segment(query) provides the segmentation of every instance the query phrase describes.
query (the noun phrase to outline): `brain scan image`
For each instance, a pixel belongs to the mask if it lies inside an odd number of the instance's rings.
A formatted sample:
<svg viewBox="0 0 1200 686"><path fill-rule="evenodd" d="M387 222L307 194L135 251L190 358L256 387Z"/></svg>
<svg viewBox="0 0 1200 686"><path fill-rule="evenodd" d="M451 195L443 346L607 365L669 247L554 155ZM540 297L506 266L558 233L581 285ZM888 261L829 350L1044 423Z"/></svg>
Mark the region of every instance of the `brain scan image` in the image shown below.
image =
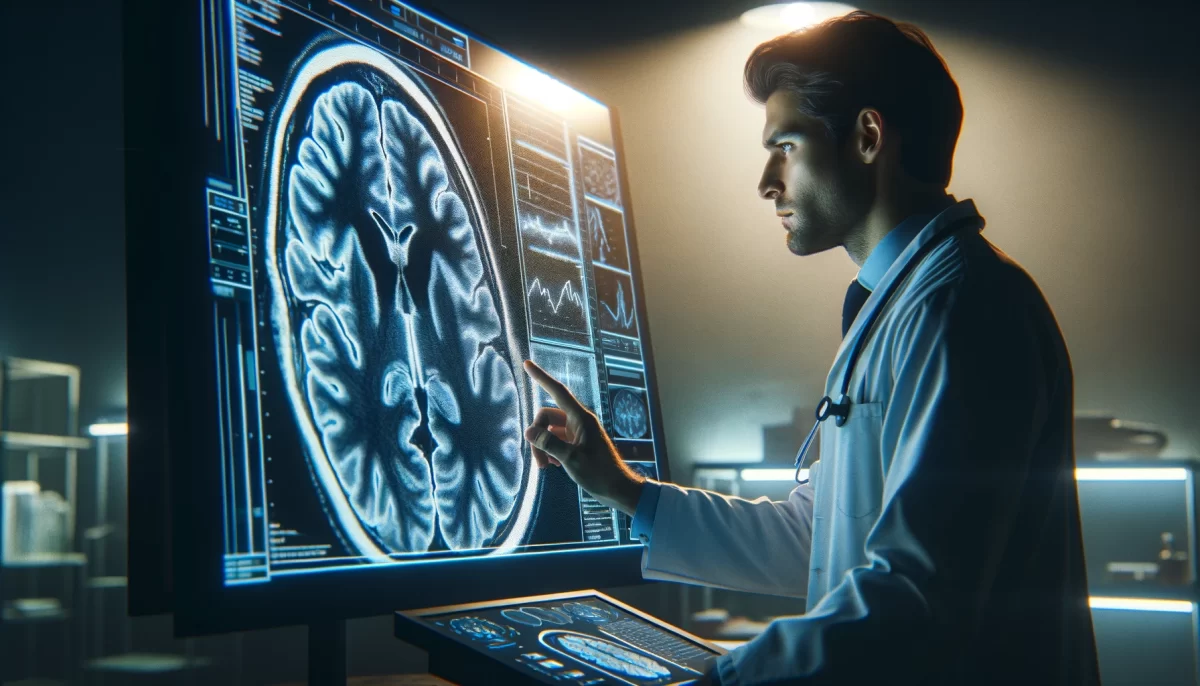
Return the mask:
<svg viewBox="0 0 1200 686"><path fill-rule="evenodd" d="M671 677L671 672L669 668L651 657L635 650L604 639L567 631L543 631L539 638L543 644L588 665L592 666L611 675L644 682L656 682Z"/></svg>
<svg viewBox="0 0 1200 686"><path fill-rule="evenodd" d="M646 407L640 393L627 389L622 388L614 393L612 407L614 426L618 435L625 438L640 438L646 435L648 428L648 417Z"/></svg>
<svg viewBox="0 0 1200 686"><path fill-rule="evenodd" d="M589 194L611 202L619 202L619 188L615 161L589 147L581 146L581 152L584 171L583 180L585 191Z"/></svg>
<svg viewBox="0 0 1200 686"><path fill-rule="evenodd" d="M461 617L451 620L450 625L452 630L459 634L481 642L490 643L506 643L518 634L513 630L486 619L477 617Z"/></svg>
<svg viewBox="0 0 1200 686"><path fill-rule="evenodd" d="M520 609L528 614L538 618L543 622L554 625L565 625L573 622L572 617L568 614L559 610L551 608L531 607L524 607Z"/></svg>
<svg viewBox="0 0 1200 686"><path fill-rule="evenodd" d="M512 318L500 290L478 193L453 130L427 88L396 62L362 46L342 44L315 51L301 62L277 113L268 154L271 162L265 239L270 320L281 370L312 474L330 518L349 545L368 558L437 551L500 548L519 544L528 526L535 481L522 452L523 403L514 364L518 354L510 331Z"/></svg>
<svg viewBox="0 0 1200 686"><path fill-rule="evenodd" d="M534 627L541 626L543 622L540 618L526 611L526 608L514 609L509 608L502 611L501 614L505 619L521 624Z"/></svg>
<svg viewBox="0 0 1200 686"><path fill-rule="evenodd" d="M509 608L501 611L501 615L507 620L528 626L535 627L542 626L543 624L562 625L573 623L573 619L569 614L553 608L527 607L516 609Z"/></svg>
<svg viewBox="0 0 1200 686"><path fill-rule="evenodd" d="M604 624L615 620L616 616L611 610L588 603L574 602L569 602L562 605L562 610L568 613L575 618L594 624Z"/></svg>

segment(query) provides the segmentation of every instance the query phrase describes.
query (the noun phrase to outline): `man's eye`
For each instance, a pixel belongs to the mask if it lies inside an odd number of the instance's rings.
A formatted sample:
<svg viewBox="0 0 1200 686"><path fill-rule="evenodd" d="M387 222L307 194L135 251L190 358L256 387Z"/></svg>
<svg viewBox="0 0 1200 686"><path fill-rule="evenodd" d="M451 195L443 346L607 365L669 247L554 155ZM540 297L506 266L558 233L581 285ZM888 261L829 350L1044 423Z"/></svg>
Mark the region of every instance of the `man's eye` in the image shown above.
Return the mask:
<svg viewBox="0 0 1200 686"><path fill-rule="evenodd" d="M786 155L790 153L794 148L794 144L790 143L781 143L778 148Z"/></svg>

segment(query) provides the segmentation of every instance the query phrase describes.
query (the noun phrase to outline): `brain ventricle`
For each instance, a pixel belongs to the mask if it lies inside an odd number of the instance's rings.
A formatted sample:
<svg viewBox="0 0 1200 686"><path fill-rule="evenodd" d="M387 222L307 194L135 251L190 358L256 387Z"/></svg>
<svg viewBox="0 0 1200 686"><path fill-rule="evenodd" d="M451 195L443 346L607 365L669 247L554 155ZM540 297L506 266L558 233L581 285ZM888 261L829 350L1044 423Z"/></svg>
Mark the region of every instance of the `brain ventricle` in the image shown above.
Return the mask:
<svg viewBox="0 0 1200 686"><path fill-rule="evenodd" d="M290 310L291 342L298 349L296 374L301 380L302 403L319 436L323 453L309 458L328 460L362 527L388 552L424 551L438 540L453 550L487 546L513 512L524 474L520 453L520 405L501 314L490 287L478 233L460 191L470 176L453 168L426 125L400 99L379 97L354 81L336 85L317 97L287 177L287 230L280 235Z"/></svg>

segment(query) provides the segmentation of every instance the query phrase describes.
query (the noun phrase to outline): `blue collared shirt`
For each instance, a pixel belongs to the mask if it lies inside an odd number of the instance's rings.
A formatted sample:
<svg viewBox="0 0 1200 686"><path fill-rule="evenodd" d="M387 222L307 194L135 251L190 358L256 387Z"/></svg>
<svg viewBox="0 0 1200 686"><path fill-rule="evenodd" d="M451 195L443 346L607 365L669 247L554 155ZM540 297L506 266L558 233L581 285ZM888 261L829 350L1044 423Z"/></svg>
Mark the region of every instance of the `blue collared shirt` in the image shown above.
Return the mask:
<svg viewBox="0 0 1200 686"><path fill-rule="evenodd" d="M936 215L918 214L904 220L885 236L874 248L862 266L856 278L867 289L873 291L908 245ZM653 524L661 489L658 483L647 480L644 485L630 528L631 537L645 544L649 544L653 529Z"/></svg>
<svg viewBox="0 0 1200 686"><path fill-rule="evenodd" d="M897 259L921 230L933 219L934 215L921 214L911 216L903 221L887 234L882 239L875 247L863 264L856 278L867 290L874 291L877 286Z"/></svg>

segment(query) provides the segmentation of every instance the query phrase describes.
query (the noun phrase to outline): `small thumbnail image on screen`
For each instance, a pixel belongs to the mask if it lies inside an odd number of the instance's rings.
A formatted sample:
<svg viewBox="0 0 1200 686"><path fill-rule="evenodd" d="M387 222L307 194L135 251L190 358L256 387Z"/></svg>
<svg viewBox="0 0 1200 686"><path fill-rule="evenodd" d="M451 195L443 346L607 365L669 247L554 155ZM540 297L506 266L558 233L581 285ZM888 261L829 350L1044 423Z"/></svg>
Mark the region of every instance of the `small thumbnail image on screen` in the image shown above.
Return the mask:
<svg viewBox="0 0 1200 686"><path fill-rule="evenodd" d="M707 647L661 627L599 598L581 597L554 601L537 601L527 604L491 607L425 618L435 629L494 657L554 681L584 685L607 683L659 686L687 682L704 673L716 653Z"/></svg>

